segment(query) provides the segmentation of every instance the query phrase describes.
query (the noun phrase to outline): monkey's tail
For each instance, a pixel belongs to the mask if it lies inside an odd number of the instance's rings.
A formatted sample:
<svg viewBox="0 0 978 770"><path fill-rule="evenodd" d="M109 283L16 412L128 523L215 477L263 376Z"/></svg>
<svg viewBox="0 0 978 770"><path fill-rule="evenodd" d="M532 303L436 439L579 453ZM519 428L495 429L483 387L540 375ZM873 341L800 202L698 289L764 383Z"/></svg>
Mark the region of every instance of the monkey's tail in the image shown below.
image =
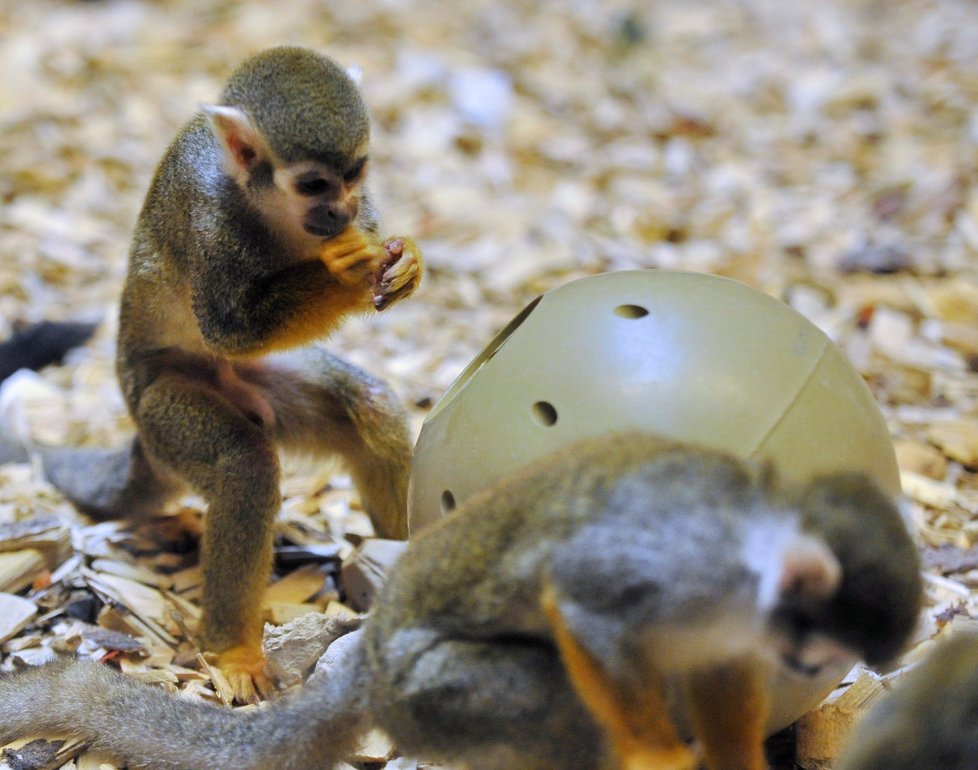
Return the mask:
<svg viewBox="0 0 978 770"><path fill-rule="evenodd" d="M92 335L97 327L97 323L43 321L15 331L8 339L0 343L0 383L21 368L36 370L52 363L59 362L69 350L86 342ZM11 436L0 435L0 464L28 461L28 451Z"/></svg>
<svg viewBox="0 0 978 770"><path fill-rule="evenodd" d="M97 328L97 323L44 321L13 332L10 338L0 344L0 382L21 368L38 369L48 364L60 361L69 350L86 342Z"/></svg>
<svg viewBox="0 0 978 770"><path fill-rule="evenodd" d="M0 678L0 745L23 736L76 737L120 760L147 770L327 770L347 754L366 726L359 643L330 669L329 676L315 676L298 692L267 707L239 714L218 706L188 701L137 681L103 665L87 662L67 661L41 666L20 674Z"/></svg>

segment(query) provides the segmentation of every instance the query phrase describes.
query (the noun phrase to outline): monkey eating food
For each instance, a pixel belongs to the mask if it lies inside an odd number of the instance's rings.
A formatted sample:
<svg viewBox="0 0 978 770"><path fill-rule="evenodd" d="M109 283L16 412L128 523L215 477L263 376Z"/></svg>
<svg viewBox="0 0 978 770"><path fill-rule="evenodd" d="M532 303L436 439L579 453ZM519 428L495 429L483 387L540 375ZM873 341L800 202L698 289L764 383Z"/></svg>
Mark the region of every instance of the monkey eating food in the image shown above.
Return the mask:
<svg viewBox="0 0 978 770"><path fill-rule="evenodd" d="M770 473L719 452L635 433L581 441L474 496L449 516L420 532L394 567L363 628L344 638L341 658L291 696L247 715L178 699L94 663L60 663L0 680L0 740L37 733L75 736L147 770L253 770L329 768L344 757L370 724L386 730L400 751L474 770L695 768L702 757L711 770L764 770L763 739L768 707L767 672L784 665L803 677L851 656L879 665L897 656L916 623L922 593L917 552L894 502L864 475L840 473L781 488ZM697 742L687 746L668 713L665 680L676 681Z"/></svg>
<svg viewBox="0 0 978 770"><path fill-rule="evenodd" d="M208 507L201 547L204 581L200 635L204 649L214 652L239 701L254 700L256 689L269 691L261 648L260 596L271 574L273 521L280 505L278 449L314 456L337 455L344 461L379 536L406 538L406 496L411 450L404 410L384 383L307 342L327 336L351 313L374 312L412 294L423 271L420 251L403 235L382 241L365 183L369 162L369 117L358 87L337 63L307 49L283 47L267 50L245 61L230 75L217 104L205 106L180 132L160 161L136 225L119 316L116 372L138 435L122 450L38 448L47 478L83 511L98 518L146 515L188 488L202 495Z"/></svg>

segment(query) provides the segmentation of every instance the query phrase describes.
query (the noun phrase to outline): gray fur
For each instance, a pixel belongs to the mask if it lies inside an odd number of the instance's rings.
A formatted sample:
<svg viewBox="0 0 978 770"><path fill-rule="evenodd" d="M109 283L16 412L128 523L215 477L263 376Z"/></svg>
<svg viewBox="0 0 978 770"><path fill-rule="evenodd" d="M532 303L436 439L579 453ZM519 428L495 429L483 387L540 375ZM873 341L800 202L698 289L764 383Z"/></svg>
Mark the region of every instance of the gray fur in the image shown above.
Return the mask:
<svg viewBox="0 0 978 770"><path fill-rule="evenodd" d="M307 159L319 160L339 167L350 160L369 134L369 122L366 105L356 85L341 66L329 58L304 48L280 47L266 50L250 58L232 73L220 97L221 105L239 107L245 111L269 140L273 151L282 162L289 163ZM283 82L291 84L289 89L281 88Z"/></svg>

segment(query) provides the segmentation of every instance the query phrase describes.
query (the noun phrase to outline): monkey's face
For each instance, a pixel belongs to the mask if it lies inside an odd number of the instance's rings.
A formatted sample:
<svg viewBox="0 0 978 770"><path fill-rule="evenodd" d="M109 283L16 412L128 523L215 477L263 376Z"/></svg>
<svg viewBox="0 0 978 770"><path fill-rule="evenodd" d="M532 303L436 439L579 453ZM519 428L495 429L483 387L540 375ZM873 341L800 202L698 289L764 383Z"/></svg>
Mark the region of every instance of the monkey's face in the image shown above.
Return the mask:
<svg viewBox="0 0 978 770"><path fill-rule="evenodd" d="M812 628L808 624L785 622L786 618L782 617L775 625L773 637L773 648L781 663L793 673L806 677L818 676L825 669L852 665L862 657L859 651L828 635Z"/></svg>
<svg viewBox="0 0 978 770"><path fill-rule="evenodd" d="M356 218L359 211L361 190L367 167L367 154L358 154L342 163L332 164L313 161L306 161L276 169L274 173L275 196L281 200L279 208L284 209L295 227L310 236L326 240L337 235Z"/></svg>
<svg viewBox="0 0 978 770"><path fill-rule="evenodd" d="M323 150L325 154L302 160L284 162L271 148L271 144L243 109L222 105L205 105L204 112L210 122L225 171L238 185L251 207L259 213L267 226L281 241L285 252L300 260L313 258L322 242L338 235L357 217L367 165L368 140L366 136L348 151Z"/></svg>

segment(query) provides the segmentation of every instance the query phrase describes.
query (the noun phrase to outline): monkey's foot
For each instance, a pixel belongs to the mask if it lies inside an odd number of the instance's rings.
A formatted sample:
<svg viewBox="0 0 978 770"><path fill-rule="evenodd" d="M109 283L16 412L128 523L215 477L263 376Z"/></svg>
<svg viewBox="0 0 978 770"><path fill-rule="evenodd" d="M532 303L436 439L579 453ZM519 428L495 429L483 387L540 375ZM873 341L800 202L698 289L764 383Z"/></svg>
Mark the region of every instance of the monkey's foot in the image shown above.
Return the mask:
<svg viewBox="0 0 978 770"><path fill-rule="evenodd" d="M240 703L257 703L260 698L270 698L276 691L274 684L265 672L265 659L260 648L243 644L232 647L217 654L217 665L227 680L233 694L234 701Z"/></svg>
<svg viewBox="0 0 978 770"><path fill-rule="evenodd" d="M420 251L414 242L406 237L399 236L386 239L383 244L387 256L376 278L373 300L375 308L380 311L392 304L412 294L419 284L423 271L423 259Z"/></svg>
<svg viewBox="0 0 978 770"><path fill-rule="evenodd" d="M353 226L349 226L336 236L325 242L320 251L320 258L333 276L343 285L368 287L373 273L387 258L387 253L382 245L373 242L369 236Z"/></svg>
<svg viewBox="0 0 978 770"><path fill-rule="evenodd" d="M622 762L623 770L694 770L699 766L700 760L695 752L683 746L679 746L668 749L646 749L638 750L623 757Z"/></svg>

